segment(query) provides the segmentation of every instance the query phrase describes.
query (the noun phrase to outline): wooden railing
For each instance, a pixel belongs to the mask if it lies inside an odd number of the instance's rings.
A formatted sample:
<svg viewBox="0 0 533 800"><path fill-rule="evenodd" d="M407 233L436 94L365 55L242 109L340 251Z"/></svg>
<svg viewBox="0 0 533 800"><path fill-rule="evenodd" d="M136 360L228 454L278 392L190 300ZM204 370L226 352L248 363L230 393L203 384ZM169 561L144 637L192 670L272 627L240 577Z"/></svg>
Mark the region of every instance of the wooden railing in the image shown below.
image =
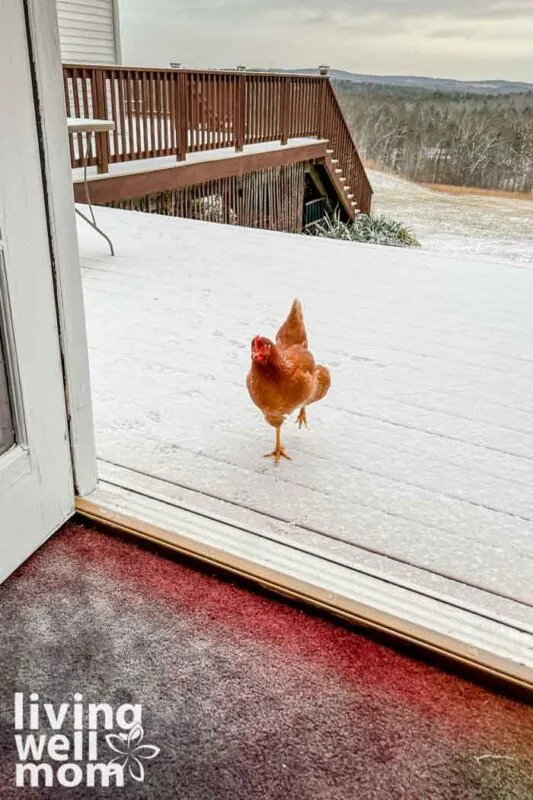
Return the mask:
<svg viewBox="0 0 533 800"><path fill-rule="evenodd" d="M329 140L334 159L362 212L370 213L372 191L362 163L328 77L233 71L210 71L171 69L138 69L118 66L64 65L63 71L67 116L112 119L115 123L114 133L98 133L88 141L88 165L97 167L100 172L106 172L110 163L173 155L183 161L188 153L232 147L239 151L249 144L278 141L285 145L289 139L318 137ZM72 167L82 167L82 134L72 133L69 138Z"/></svg>

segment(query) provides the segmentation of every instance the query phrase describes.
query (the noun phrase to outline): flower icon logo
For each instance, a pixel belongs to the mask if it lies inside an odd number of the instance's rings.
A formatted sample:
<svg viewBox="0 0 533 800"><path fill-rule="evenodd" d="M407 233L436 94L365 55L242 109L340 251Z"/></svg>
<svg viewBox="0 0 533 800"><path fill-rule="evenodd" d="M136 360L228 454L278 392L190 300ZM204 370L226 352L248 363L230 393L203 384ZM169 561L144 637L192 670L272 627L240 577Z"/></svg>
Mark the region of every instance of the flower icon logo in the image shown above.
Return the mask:
<svg viewBox="0 0 533 800"><path fill-rule="evenodd" d="M142 726L138 723L126 734L108 734L105 738L108 745L113 751L119 754L110 761L108 765L117 764L124 768L128 767L129 774L136 782L143 782L144 778L144 767L141 760L150 760L156 757L161 749L153 745L141 744L144 736L144 732Z"/></svg>

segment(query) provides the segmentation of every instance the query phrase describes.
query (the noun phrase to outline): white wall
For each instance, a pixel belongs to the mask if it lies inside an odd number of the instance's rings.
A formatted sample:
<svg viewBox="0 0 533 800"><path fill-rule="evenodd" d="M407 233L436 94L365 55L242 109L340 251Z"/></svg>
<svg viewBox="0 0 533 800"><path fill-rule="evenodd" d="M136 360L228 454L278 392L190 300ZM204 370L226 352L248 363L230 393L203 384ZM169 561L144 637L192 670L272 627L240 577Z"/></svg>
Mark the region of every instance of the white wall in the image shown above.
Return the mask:
<svg viewBox="0 0 533 800"><path fill-rule="evenodd" d="M120 50L118 28L117 0L56 0L60 36L61 58L63 63L112 64L120 63Z"/></svg>

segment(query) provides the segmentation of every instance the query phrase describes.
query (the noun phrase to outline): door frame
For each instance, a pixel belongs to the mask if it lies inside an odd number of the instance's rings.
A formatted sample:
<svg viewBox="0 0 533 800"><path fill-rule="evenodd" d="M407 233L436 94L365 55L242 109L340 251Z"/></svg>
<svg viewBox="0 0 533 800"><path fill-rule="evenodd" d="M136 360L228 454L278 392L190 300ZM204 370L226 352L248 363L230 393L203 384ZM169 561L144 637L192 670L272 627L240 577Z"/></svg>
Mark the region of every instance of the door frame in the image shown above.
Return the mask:
<svg viewBox="0 0 533 800"><path fill-rule="evenodd" d="M97 484L97 467L85 316L75 214L61 63L59 34L55 3L38 0L20 0L24 4L31 64L37 126L40 139L43 191L45 200L64 380L71 455L75 489L77 496L85 496L95 489Z"/></svg>

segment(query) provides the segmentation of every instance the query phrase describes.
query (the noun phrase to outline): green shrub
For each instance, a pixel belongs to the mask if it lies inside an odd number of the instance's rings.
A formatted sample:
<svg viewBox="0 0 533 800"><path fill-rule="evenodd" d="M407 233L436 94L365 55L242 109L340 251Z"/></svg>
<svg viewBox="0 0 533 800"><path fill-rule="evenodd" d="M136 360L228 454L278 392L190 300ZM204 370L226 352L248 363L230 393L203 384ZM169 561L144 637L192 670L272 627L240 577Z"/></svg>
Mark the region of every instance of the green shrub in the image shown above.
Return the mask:
<svg viewBox="0 0 533 800"><path fill-rule="evenodd" d="M382 215L372 215L358 214L353 221L343 222L340 217L340 213L336 212L333 216L327 216L320 221L309 224L305 230L306 234L320 237L403 247L421 246L407 226L400 222Z"/></svg>

